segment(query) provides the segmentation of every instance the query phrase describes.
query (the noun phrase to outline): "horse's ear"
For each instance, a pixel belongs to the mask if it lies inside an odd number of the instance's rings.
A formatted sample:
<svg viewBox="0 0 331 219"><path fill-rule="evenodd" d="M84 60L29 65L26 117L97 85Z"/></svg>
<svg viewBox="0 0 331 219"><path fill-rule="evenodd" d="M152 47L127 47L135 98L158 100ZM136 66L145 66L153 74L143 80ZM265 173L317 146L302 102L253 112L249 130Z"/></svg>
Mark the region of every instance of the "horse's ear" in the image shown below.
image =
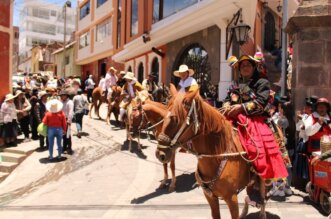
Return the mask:
<svg viewBox="0 0 331 219"><path fill-rule="evenodd" d="M170 83L170 89L169 87L170 93L171 96L176 96L177 94L177 90L174 84Z"/></svg>
<svg viewBox="0 0 331 219"><path fill-rule="evenodd" d="M199 93L199 89L195 89L197 90L191 91L186 93L184 98L183 101L184 104L191 104L193 100Z"/></svg>

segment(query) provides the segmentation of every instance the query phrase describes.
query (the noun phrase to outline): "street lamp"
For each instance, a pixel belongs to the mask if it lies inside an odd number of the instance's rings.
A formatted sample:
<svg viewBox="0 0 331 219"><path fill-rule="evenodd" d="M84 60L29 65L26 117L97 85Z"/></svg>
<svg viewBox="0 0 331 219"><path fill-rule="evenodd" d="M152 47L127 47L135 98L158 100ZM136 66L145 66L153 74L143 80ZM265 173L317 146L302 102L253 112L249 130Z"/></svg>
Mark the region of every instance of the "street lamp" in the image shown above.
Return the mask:
<svg viewBox="0 0 331 219"><path fill-rule="evenodd" d="M239 44L242 45L246 43L247 41L249 32L251 28L250 27L250 26L244 23L243 23L242 19L241 19L239 24L236 25L232 27L232 31L234 31L236 38Z"/></svg>
<svg viewBox="0 0 331 219"><path fill-rule="evenodd" d="M63 76L65 79L65 69L66 63L65 65L66 57L65 53L66 41L66 14L67 10L66 9L67 7L71 8L71 1L66 1L63 7L64 21L64 32L63 30L64 34L63 47Z"/></svg>

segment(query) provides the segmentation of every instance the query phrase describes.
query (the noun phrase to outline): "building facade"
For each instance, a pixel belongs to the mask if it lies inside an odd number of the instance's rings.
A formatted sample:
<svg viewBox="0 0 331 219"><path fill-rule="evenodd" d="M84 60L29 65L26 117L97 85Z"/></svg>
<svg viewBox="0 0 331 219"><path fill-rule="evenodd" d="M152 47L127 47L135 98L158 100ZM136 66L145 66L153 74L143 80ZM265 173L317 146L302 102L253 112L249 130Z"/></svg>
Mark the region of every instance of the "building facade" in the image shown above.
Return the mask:
<svg viewBox="0 0 331 219"><path fill-rule="evenodd" d="M12 73L12 66L13 44L13 1L9 0L2 0L0 6L0 12L1 10L0 17L0 62L1 70L0 75L1 73L0 94L0 101L3 101L5 95L11 91L12 85L11 81Z"/></svg>
<svg viewBox="0 0 331 219"><path fill-rule="evenodd" d="M64 39L64 15L63 6L58 5L39 0L35 1L31 1L25 0L21 8L20 19L20 41L19 46L21 55L20 59L24 62L31 54L30 51L33 46L43 44L47 44L55 42L59 42L63 43ZM75 30L75 9L67 7L66 10L66 43L70 40L71 35ZM21 69L25 71L27 69Z"/></svg>
<svg viewBox="0 0 331 219"><path fill-rule="evenodd" d="M19 63L19 27L15 26L13 28L13 59L12 64L13 74L16 74L18 72L19 68L18 69Z"/></svg>
<svg viewBox="0 0 331 219"><path fill-rule="evenodd" d="M74 50L76 43L76 41L73 42L69 43L66 47L65 54L65 58L64 55L63 48L57 50L52 54L54 57L54 61L56 68L56 75L59 77L63 77L63 71L61 71L61 67L64 60L65 60L65 77L73 76L78 75L76 76L81 76L81 66L75 64L75 50Z"/></svg>

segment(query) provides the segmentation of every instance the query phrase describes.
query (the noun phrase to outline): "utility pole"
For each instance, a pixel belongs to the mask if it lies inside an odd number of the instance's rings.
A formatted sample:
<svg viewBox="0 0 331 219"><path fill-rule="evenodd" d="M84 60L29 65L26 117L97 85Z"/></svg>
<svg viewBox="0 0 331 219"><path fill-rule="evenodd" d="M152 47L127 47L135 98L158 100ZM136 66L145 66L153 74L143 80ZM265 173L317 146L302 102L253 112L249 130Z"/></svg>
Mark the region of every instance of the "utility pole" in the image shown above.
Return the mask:
<svg viewBox="0 0 331 219"><path fill-rule="evenodd" d="M287 34L285 31L286 26L288 21L288 0L283 0L283 7L282 26L282 66L281 77L280 81L281 89L281 96L283 96L285 95L286 85L286 73L287 71L286 66L287 44Z"/></svg>
<svg viewBox="0 0 331 219"><path fill-rule="evenodd" d="M66 19L67 21L66 17L67 7L71 7L71 3L70 1L66 1L66 2L63 7L64 21L64 32L63 49L63 75L64 79L66 76L66 71L65 66L66 68Z"/></svg>

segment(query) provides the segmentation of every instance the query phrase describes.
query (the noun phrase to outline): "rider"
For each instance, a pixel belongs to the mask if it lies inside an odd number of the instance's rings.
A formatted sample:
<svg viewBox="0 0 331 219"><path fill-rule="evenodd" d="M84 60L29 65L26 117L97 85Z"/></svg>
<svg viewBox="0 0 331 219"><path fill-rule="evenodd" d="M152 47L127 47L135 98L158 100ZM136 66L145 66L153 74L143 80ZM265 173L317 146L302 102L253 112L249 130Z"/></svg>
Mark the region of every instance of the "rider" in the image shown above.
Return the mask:
<svg viewBox="0 0 331 219"><path fill-rule="evenodd" d="M158 88L158 87L155 82L155 80L156 76L152 73L150 73L149 75L148 73L148 78L144 80L143 79L142 86L143 86L145 90L147 90L150 95L152 95Z"/></svg>
<svg viewBox="0 0 331 219"><path fill-rule="evenodd" d="M105 81L103 87L103 92L106 93L108 99L110 98L114 90L115 88L116 90L117 84L116 85L118 78L116 74L117 70L113 67L110 67L107 72L105 77Z"/></svg>
<svg viewBox="0 0 331 219"><path fill-rule="evenodd" d="M120 114L119 121L123 121L125 113L126 113L127 106L129 105L132 99L136 97L136 91L140 91L144 90L143 86L139 83L132 72L127 72L125 76L122 78L126 79L126 83L123 87L122 94L121 92L121 97L123 98L120 104Z"/></svg>
<svg viewBox="0 0 331 219"><path fill-rule="evenodd" d="M126 72L124 71L120 71L119 75L118 76L117 86L122 87L125 85L126 81L124 78L124 77L126 74Z"/></svg>
<svg viewBox="0 0 331 219"><path fill-rule="evenodd" d="M248 55L244 55L230 64L233 67L238 67L240 74L237 84L229 90L229 94L224 104L225 114L229 120L231 120L237 128L240 141L247 153L248 159L252 160L255 170L262 180L265 185L271 185L272 181L286 178L288 174L281 155L280 149L276 142L273 134L266 122L268 116L270 92L270 84L268 80L260 76L257 66L259 61Z"/></svg>
<svg viewBox="0 0 331 219"><path fill-rule="evenodd" d="M194 71L193 69L189 69L188 66L183 64L184 65L180 65L179 70L174 71L174 76L181 78L180 83L179 81L178 88L179 92L190 92L199 89L199 87L197 82L192 76L194 75Z"/></svg>

